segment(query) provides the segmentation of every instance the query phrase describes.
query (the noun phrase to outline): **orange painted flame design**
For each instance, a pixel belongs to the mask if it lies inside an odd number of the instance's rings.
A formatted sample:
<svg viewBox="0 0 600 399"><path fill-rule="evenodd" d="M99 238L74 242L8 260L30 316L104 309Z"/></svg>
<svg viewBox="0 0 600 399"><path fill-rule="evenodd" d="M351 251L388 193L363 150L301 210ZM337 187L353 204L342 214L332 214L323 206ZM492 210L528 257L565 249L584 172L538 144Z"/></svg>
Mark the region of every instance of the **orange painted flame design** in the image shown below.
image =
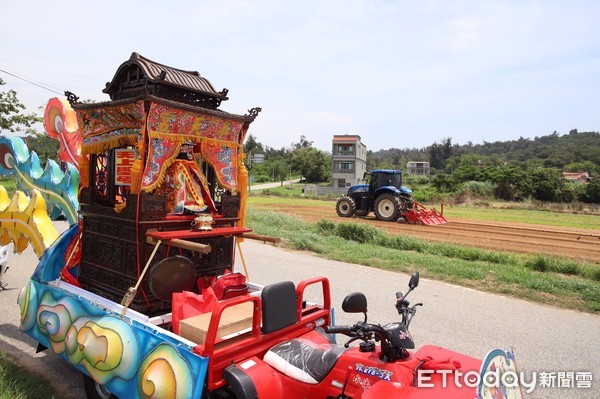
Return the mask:
<svg viewBox="0 0 600 399"><path fill-rule="evenodd" d="M59 98L51 98L47 104L44 117L44 125L47 135L60 141L60 147L58 156L60 160L71 163L77 167L79 166L79 160L81 156L81 146L82 138L81 133L78 128L77 120L75 112L67 101Z"/></svg>

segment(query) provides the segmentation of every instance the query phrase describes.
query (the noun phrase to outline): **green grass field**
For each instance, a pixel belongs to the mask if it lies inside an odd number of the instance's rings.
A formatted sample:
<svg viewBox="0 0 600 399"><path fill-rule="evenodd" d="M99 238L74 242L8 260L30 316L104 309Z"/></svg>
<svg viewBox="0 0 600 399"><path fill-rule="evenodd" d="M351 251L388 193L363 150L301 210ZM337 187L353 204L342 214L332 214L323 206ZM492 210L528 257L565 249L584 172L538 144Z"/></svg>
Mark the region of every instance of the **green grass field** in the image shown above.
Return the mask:
<svg viewBox="0 0 600 399"><path fill-rule="evenodd" d="M296 198L252 197L249 202L248 224L256 233L284 238L283 246L294 249L310 251L325 258L403 272L421 271L423 276L485 291L505 294L538 302L600 314L600 265L543 255L523 255L481 249L454 244L429 242L406 236L390 236L384 231L365 224L322 220L316 223L307 223L296 218L267 210L270 204L284 204L291 207L296 205L315 207L315 212L332 206L332 201L305 200ZM456 217L467 218L469 214L475 219L495 221L523 222L585 228L597 226L597 216L585 215L551 214L544 211L500 209L452 208L448 214L448 218ZM253 209L252 205L263 205L258 209Z"/></svg>
<svg viewBox="0 0 600 399"><path fill-rule="evenodd" d="M16 188L16 181L14 177L0 177L0 185L4 186L4 187L7 191L7 192L10 198L14 192Z"/></svg>
<svg viewBox="0 0 600 399"><path fill-rule="evenodd" d="M562 213L540 210L505 208L492 207L488 208L480 208L472 206L446 206L444 209L444 216L450 220L454 217L467 219L534 224L565 227L569 227L600 230L600 216L594 215ZM249 196L248 207L252 209L252 205L259 205L267 207L271 204L280 204L282 203L291 207L296 205L301 206L314 207L316 212L320 209L334 209L335 203L331 200L308 199L293 197L265 196ZM440 204L430 204L428 205L440 210Z"/></svg>

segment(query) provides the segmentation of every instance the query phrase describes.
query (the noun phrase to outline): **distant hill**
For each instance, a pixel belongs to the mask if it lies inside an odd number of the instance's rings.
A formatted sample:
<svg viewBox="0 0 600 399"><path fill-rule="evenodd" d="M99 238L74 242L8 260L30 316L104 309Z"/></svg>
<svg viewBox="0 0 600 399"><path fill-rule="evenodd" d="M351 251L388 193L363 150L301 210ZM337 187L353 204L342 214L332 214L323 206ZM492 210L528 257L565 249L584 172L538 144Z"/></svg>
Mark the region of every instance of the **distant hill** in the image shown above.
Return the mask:
<svg viewBox="0 0 600 399"><path fill-rule="evenodd" d="M468 155L471 159L475 154L486 159L494 159L495 163L499 163L518 166L526 168L533 167L547 167L556 168L567 171L581 171L577 169L586 169L592 172L600 172L600 132L579 132L573 129L567 134L561 136L556 133L531 139L523 138L509 141L485 142L481 144L451 145L451 138L445 139L441 144L435 143L428 147L420 149L414 148L393 148L386 150L368 151L367 160L369 169L382 168L405 169L407 161L424 161L439 165L440 152L443 154L441 164L442 169L450 158Z"/></svg>

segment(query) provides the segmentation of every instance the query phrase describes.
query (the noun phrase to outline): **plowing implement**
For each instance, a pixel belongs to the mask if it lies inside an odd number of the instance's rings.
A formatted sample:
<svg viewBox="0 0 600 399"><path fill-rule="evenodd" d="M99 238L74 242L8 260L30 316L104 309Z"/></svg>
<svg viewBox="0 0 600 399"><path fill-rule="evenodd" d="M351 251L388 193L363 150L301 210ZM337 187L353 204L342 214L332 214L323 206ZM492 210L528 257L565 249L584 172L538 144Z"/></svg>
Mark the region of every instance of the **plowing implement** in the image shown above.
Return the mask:
<svg viewBox="0 0 600 399"><path fill-rule="evenodd" d="M445 224L449 222L444 218L443 213L443 203L442 206L442 211L438 212L435 208L430 209L426 207L417 201L413 201L414 205L412 208L403 213L402 218L404 218L405 222L412 224L425 225L434 225Z"/></svg>

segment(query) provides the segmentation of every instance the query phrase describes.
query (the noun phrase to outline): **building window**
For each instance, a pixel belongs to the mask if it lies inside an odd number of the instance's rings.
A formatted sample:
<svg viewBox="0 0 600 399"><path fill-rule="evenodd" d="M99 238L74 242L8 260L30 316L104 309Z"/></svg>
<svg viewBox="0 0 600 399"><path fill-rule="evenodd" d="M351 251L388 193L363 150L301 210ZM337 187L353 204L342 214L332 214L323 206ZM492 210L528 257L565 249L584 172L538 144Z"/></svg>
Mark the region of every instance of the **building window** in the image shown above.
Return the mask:
<svg viewBox="0 0 600 399"><path fill-rule="evenodd" d="M351 162L338 162L338 169L341 170L352 170L353 166L353 163Z"/></svg>
<svg viewBox="0 0 600 399"><path fill-rule="evenodd" d="M346 186L345 181L345 179L338 179L338 187L343 188Z"/></svg>
<svg viewBox="0 0 600 399"><path fill-rule="evenodd" d="M341 145L337 145L337 150L338 154L345 155L352 155L354 150L354 145L344 144L339 144Z"/></svg>

